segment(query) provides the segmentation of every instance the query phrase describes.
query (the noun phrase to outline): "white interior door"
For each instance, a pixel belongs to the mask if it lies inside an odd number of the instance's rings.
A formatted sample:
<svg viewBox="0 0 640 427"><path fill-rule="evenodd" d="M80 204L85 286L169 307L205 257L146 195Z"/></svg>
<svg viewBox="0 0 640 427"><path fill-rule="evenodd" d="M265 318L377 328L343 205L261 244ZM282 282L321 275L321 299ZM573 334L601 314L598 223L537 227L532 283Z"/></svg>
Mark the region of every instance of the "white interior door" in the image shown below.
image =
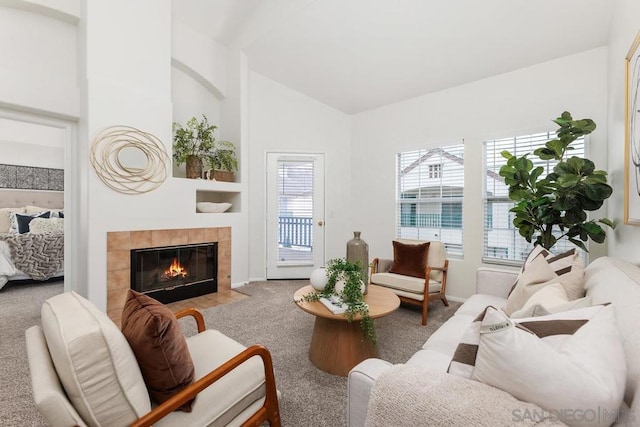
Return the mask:
<svg viewBox="0 0 640 427"><path fill-rule="evenodd" d="M268 279L285 279L308 278L314 269L324 265L324 154L267 153L267 225L266 275Z"/></svg>

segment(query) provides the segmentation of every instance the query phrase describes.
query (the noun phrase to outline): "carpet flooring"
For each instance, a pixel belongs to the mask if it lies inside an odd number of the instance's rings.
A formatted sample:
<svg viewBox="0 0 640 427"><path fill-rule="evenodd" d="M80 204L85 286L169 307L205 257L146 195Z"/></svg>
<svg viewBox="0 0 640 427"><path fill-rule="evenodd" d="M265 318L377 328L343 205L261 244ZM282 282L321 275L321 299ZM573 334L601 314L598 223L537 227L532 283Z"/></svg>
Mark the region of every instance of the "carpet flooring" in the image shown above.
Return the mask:
<svg viewBox="0 0 640 427"><path fill-rule="evenodd" d="M318 370L307 359L314 317L297 308L292 299L294 291L305 285L307 281L267 281L250 283L242 289L250 298L203 310L207 327L219 330L244 345L261 343L272 351L277 386L281 393L280 407L283 426L346 426L346 408L347 380ZM5 288L0 293L0 329L1 335L0 386L2 391L0 399L0 424L10 426L45 426L32 401L23 331L40 320L39 311L43 301L62 291L62 284L54 284L26 285ZM446 319L452 315L460 304L452 302L446 308L438 300L430 305L427 327L420 326L420 308L402 305L396 312L375 321L381 358L394 363L404 363ZM180 321L187 335L195 334L195 325L187 318Z"/></svg>

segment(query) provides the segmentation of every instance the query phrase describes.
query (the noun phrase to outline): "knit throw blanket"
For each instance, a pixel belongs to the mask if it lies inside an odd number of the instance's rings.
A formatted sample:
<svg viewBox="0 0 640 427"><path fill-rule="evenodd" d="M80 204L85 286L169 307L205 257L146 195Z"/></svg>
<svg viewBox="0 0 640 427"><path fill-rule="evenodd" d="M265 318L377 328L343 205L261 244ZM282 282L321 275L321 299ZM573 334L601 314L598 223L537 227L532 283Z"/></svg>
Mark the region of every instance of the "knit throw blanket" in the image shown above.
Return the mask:
<svg viewBox="0 0 640 427"><path fill-rule="evenodd" d="M11 252L11 260L16 268L36 280L46 280L54 276L55 273L63 269L64 263L64 232L58 232L56 233L47 233L37 234L31 233L2 235L1 239L7 242Z"/></svg>
<svg viewBox="0 0 640 427"><path fill-rule="evenodd" d="M478 382L440 372L409 365L394 365L377 379L372 391L367 412L366 427L440 426L481 427L510 426L515 424L519 427L538 426L562 426L566 424L553 420L553 416L536 405L520 401L503 391Z"/></svg>

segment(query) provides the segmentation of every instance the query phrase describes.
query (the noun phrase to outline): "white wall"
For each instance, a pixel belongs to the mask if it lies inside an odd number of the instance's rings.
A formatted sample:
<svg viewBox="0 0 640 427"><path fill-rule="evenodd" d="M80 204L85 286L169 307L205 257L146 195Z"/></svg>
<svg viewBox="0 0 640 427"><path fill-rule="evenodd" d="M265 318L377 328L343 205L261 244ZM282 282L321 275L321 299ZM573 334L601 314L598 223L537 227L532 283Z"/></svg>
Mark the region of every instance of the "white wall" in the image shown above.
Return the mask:
<svg viewBox="0 0 640 427"><path fill-rule="evenodd" d="M66 131L58 127L48 126L19 120L0 117L0 150L2 154L1 163L16 165L49 168L64 169L64 151L66 140Z"/></svg>
<svg viewBox="0 0 640 427"><path fill-rule="evenodd" d="M193 117L197 117L200 120L203 114L207 117L209 123L220 127L221 105L221 100L191 76L175 66L171 66L171 97L173 104L173 121L185 126L188 120ZM186 167L183 163L179 168L174 164L174 176L181 177L186 177ZM215 135L217 139L221 139L219 128Z"/></svg>
<svg viewBox="0 0 640 427"><path fill-rule="evenodd" d="M249 134L250 138L249 169L249 234L251 238L248 255L251 261L250 278L255 279L265 278L265 183L266 179L265 164L265 153L269 151L325 153L325 236L326 260L346 256L346 242L353 237L350 218L352 208L350 174L352 166L350 151L350 116L277 83L255 72L249 72Z"/></svg>
<svg viewBox="0 0 640 427"><path fill-rule="evenodd" d="M115 125L129 125L154 134L164 143L167 152L171 155L173 106L171 96L171 0L150 0L131 2L124 0L107 2L86 2L86 26L83 41L86 45L87 64L86 95L87 129L79 137L81 143L88 144L96 133L105 127ZM109 189L98 179L93 170L89 168L87 195L87 244L88 260L86 293L91 300L102 308L106 308L106 234L110 231L177 228L231 226L233 236L243 227L242 214L196 214L195 209L196 189L211 189L215 183L169 177L160 188L142 195L124 195ZM232 282L246 278L246 267L242 270L233 263ZM233 247L232 258L240 257L242 247ZM114 33L112 22L118 22L118 31Z"/></svg>
<svg viewBox="0 0 640 427"><path fill-rule="evenodd" d="M640 30L640 3L636 0L614 0L614 11L609 38L608 69L608 83L609 87L608 98L608 168L614 190L613 196L610 201L608 215L618 224L614 233L610 233L609 248L609 255L640 263L640 228L636 226L624 225L624 193L625 113L625 58L633 41Z"/></svg>
<svg viewBox="0 0 640 427"><path fill-rule="evenodd" d="M76 28L75 24L44 15L16 8L0 6L0 82L0 105L8 108L43 113L47 115L76 119L79 115L79 97L77 77L76 42ZM15 5L21 5L19 0Z"/></svg>
<svg viewBox="0 0 640 427"><path fill-rule="evenodd" d="M464 259L451 261L447 293L456 297L467 297L475 292L475 270L481 265L482 249L482 207L483 159L482 141L488 138L523 134L533 131L552 130L557 127L549 121L567 109L577 118L591 117L600 128L590 137L590 155L602 169L606 167L607 113L606 109L607 81L606 76L607 48L605 47L567 57L402 102L353 116L351 155L351 182L352 212L350 228L357 227L369 245L370 256L392 257L391 241L395 236L395 221L396 173L395 156L397 152L465 142L464 238ZM591 252L601 253L601 248Z"/></svg>

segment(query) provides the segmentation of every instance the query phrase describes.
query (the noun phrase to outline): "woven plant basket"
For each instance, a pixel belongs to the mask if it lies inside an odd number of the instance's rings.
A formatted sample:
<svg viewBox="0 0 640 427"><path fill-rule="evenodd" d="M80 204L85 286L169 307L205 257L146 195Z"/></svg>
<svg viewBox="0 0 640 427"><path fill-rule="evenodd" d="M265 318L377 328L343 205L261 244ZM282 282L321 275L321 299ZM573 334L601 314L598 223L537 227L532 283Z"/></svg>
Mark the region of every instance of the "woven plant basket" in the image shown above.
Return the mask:
<svg viewBox="0 0 640 427"><path fill-rule="evenodd" d="M186 162L186 177L194 179L201 177L202 171L202 160L197 156L188 156Z"/></svg>
<svg viewBox="0 0 640 427"><path fill-rule="evenodd" d="M220 181L231 182L235 182L235 172L231 171L227 171L215 170L213 176L215 180Z"/></svg>

